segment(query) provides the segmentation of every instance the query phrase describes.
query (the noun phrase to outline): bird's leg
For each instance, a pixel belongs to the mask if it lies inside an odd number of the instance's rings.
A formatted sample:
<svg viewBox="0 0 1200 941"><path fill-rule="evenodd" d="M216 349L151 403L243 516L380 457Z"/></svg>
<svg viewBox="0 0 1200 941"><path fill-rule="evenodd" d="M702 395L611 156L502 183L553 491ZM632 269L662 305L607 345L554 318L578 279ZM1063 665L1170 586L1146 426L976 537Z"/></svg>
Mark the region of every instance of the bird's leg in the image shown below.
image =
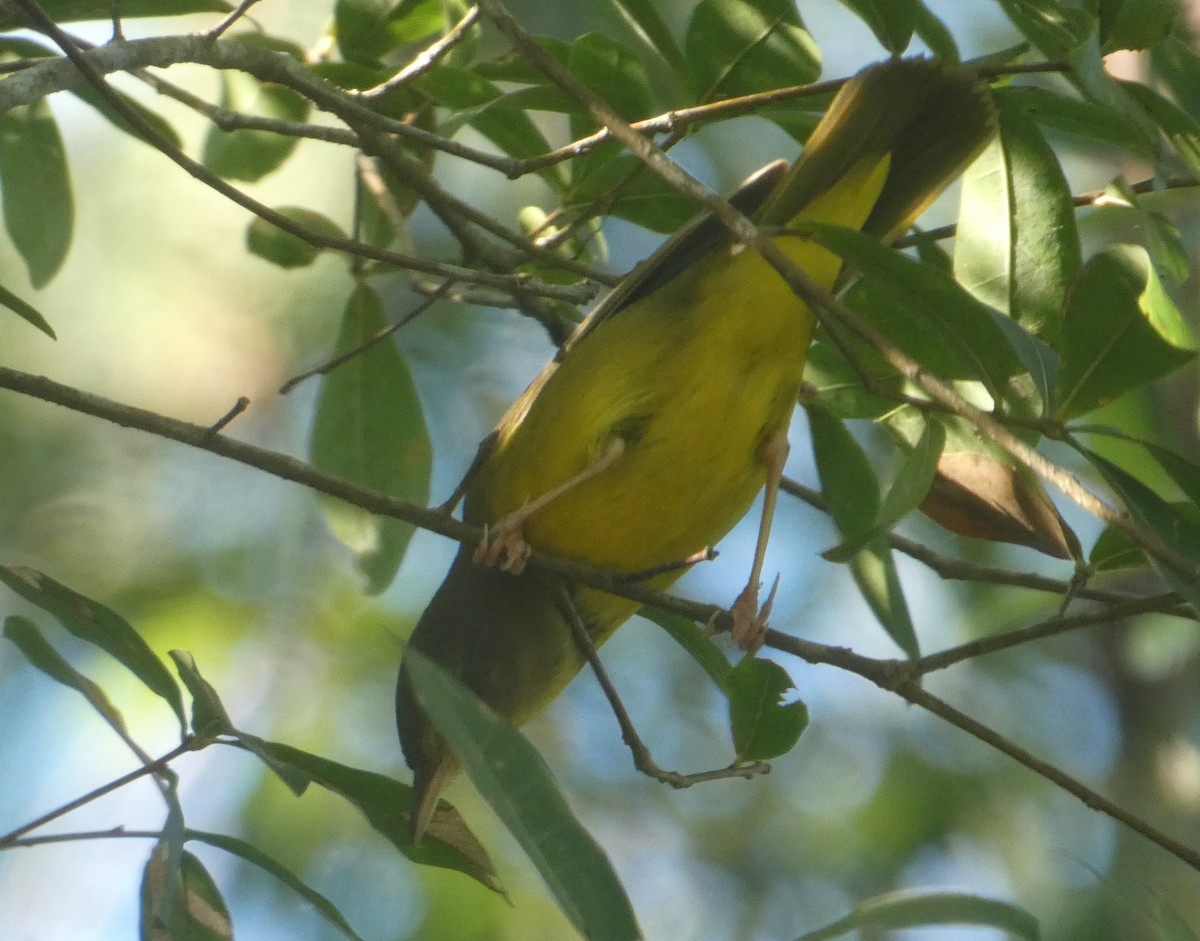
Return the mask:
<svg viewBox="0 0 1200 941"><path fill-rule="evenodd" d="M531 516L578 485L606 471L620 460L625 450L625 440L618 435L610 439L601 453L591 464L559 485L526 503L519 509L504 516L487 529L484 540L476 550L473 557L476 563L489 566L497 566L503 571L516 575L523 571L531 551L523 536L523 526Z"/></svg>
<svg viewBox="0 0 1200 941"><path fill-rule="evenodd" d="M766 469L766 483L757 543L749 581L732 606L731 612L733 617L732 636L736 643L747 652L755 653L762 645L779 581L777 577L765 602L760 609L758 600L763 565L784 468L790 449L785 432L779 431L774 433L760 444L759 455Z"/></svg>

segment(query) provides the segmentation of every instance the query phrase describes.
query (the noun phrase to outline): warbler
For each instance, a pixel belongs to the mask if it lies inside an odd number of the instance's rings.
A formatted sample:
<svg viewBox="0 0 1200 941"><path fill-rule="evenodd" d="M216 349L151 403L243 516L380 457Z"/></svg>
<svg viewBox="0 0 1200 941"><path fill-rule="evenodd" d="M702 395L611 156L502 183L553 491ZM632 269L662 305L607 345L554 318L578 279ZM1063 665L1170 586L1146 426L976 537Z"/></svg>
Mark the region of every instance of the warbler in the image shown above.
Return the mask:
<svg viewBox="0 0 1200 941"><path fill-rule="evenodd" d="M815 322L813 314L766 261L735 239L714 217L702 217L671 238L600 303L503 417L465 485L464 520L488 530L486 545L462 548L408 642L446 669L496 712L518 726L548 704L579 671L585 659L573 633L566 597L597 647L636 611L638 604L525 567L528 547L617 573L657 572L646 583L664 588L739 521L765 484L767 496L751 580L735 604L745 648L759 644L767 612L758 607L759 580L774 499L787 451L787 435ZM842 261L802 233L806 222L834 223L892 241L959 175L995 132L991 93L971 69L922 58L895 59L867 68L843 84L794 165L772 163L744 185L730 201L816 282L829 288L838 279ZM441 791L460 766L416 700L403 661L395 697L400 741L415 778L409 827L415 841L425 832Z"/></svg>

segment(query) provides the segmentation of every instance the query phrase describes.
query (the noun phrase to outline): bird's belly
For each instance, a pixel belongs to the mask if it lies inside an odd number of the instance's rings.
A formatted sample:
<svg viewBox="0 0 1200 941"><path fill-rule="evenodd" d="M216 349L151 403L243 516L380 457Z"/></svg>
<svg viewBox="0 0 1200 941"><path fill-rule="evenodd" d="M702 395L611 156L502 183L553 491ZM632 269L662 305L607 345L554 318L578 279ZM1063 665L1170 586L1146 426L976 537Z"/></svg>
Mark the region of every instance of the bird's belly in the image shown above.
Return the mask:
<svg viewBox="0 0 1200 941"><path fill-rule="evenodd" d="M718 541L743 516L765 481L760 446L770 434L785 433L793 410L811 330L811 314L757 255L745 253L726 260L710 285L702 274L690 285L686 308L694 326L677 332L675 346L646 365L646 376L630 376L629 383L653 389L644 419L626 439L626 451L615 466L573 488L528 520L525 537L535 547L618 571L640 571L678 561ZM759 279L759 287L743 296L729 290L729 281Z"/></svg>

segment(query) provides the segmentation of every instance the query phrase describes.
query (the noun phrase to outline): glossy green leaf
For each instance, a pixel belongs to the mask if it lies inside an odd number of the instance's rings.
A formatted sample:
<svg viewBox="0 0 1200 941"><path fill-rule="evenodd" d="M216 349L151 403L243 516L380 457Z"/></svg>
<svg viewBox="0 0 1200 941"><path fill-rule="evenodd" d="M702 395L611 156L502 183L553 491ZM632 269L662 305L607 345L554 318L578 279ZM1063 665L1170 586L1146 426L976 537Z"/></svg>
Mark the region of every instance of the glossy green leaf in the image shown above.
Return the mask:
<svg viewBox="0 0 1200 941"><path fill-rule="evenodd" d="M1158 43L1169 35L1180 15L1180 6L1177 0L1099 0L1097 8L1101 50L1105 55L1120 50L1144 50Z"/></svg>
<svg viewBox="0 0 1200 941"><path fill-rule="evenodd" d="M1059 381L1059 418L1079 416L1170 372L1193 359L1197 345L1194 335L1161 285L1146 252L1141 246L1117 245L1092 258L1080 272L1070 292L1063 332L1062 359Z"/></svg>
<svg viewBox="0 0 1200 941"><path fill-rule="evenodd" d="M451 110L452 116L441 129L441 133L448 134L459 124L469 124L493 143L506 155L519 159L540 155L551 149L544 136L526 111L534 105L515 101L517 96L506 96L499 88L476 72L441 64L414 80L414 86L438 104ZM562 169L554 166L539 174L553 186L561 184L563 177ZM547 92L558 101L566 101L557 91Z"/></svg>
<svg viewBox="0 0 1200 941"><path fill-rule="evenodd" d="M885 50L894 55L901 55L911 43L920 5L919 0L841 0L844 6L850 9L869 27Z"/></svg>
<svg viewBox="0 0 1200 941"><path fill-rule="evenodd" d="M841 422L823 407L810 404L806 406L815 460L828 510L844 541L850 541L869 531L879 517L880 505L879 486L869 460L861 447ZM866 602L889 635L908 656L916 657L919 649L915 631L899 580L890 546L885 536L877 536L849 560L850 570Z"/></svg>
<svg viewBox="0 0 1200 941"><path fill-rule="evenodd" d="M1166 546L1200 567L1200 525L1192 517L1166 501L1134 476L1094 452L1083 450L1084 454L1122 501L1133 519L1141 526L1153 533ZM1194 611L1200 612L1200 583L1178 572L1171 566L1151 557L1151 562L1171 587L1181 595Z"/></svg>
<svg viewBox="0 0 1200 941"><path fill-rule="evenodd" d="M604 102L626 120L633 121L650 116L653 109L653 96L648 78L639 60L630 49L601 33L588 32L571 43L567 65L572 74L581 81Z"/></svg>
<svg viewBox="0 0 1200 941"><path fill-rule="evenodd" d="M1190 36L1185 33L1171 36L1155 46L1150 53L1154 73L1165 85L1171 97L1187 114L1200 114L1200 55L1195 48Z"/></svg>
<svg viewBox="0 0 1200 941"><path fill-rule="evenodd" d="M1200 508L1200 467L1170 449L1158 445L1147 443L1145 447L1180 489L1185 497L1193 504Z"/></svg>
<svg viewBox="0 0 1200 941"><path fill-rule="evenodd" d="M1200 173L1200 123L1190 114L1148 86L1134 82L1128 82L1121 85L1161 130L1171 143L1176 152L1188 166L1192 173Z"/></svg>
<svg viewBox="0 0 1200 941"><path fill-rule="evenodd" d="M637 36L661 57L673 73L681 75L685 73L687 65L670 29L660 14L656 0L612 0L613 4Z"/></svg>
<svg viewBox="0 0 1200 941"><path fill-rule="evenodd" d="M905 255L895 252L863 233L837 226L812 224L811 229L816 240L846 260L861 277L847 296L847 303L873 323L887 339L943 379L973 379L983 382L995 399L1001 399L1010 377L1021 371L1021 363L986 307L948 276Z"/></svg>
<svg viewBox="0 0 1200 941"><path fill-rule="evenodd" d="M214 688L202 677L191 654L182 650L170 650L169 655L174 662L178 673L192 699L192 732L199 737L204 737L234 734L236 730L226 710Z"/></svg>
<svg viewBox="0 0 1200 941"><path fill-rule="evenodd" d="M313 783L342 797L363 814L370 826L409 859L417 863L458 871L474 879L493 891L503 894L494 867L483 848L454 811L443 804L421 842L413 845L409 832L408 815L412 787L388 776L356 768L279 743L259 739L255 741L256 753L267 756L277 765L290 765L296 774L305 776Z"/></svg>
<svg viewBox="0 0 1200 941"><path fill-rule="evenodd" d="M230 913L214 881L198 858L189 852L182 852L177 870L169 866L163 844L158 843L143 872L140 935L142 941L232 941L233 931ZM176 904L164 911L162 904L169 880L173 885Z"/></svg>
<svg viewBox="0 0 1200 941"><path fill-rule="evenodd" d="M277 169L293 152L298 142L295 136L254 129L239 129L225 132L214 126L207 135L201 160L208 169L227 179L255 182ZM248 74L231 70L221 70L221 106L228 110L252 116L290 122L302 122L307 118L310 106L306 99L293 90L280 85L262 83Z"/></svg>
<svg viewBox="0 0 1200 941"><path fill-rule="evenodd" d="M917 508L927 495L936 475L946 436L944 426L936 421L925 421L919 438L906 453L898 469L892 485L882 499L875 521L868 530L823 553L826 560L834 562L846 562L880 535L885 535L905 516Z"/></svg>
<svg viewBox="0 0 1200 941"><path fill-rule="evenodd" d="M428 499L431 464L431 448L419 399L404 358L390 336L333 369L323 381L310 447L313 464L321 469L395 498L424 505ZM359 569L367 576L367 592L380 593L389 585L399 567L414 528L404 521L375 516L334 498L321 497L326 520L334 534L355 553ZM359 282L348 301L336 350L354 349L387 327L380 300L374 290Z"/></svg>
<svg viewBox="0 0 1200 941"><path fill-rule="evenodd" d="M633 941L641 936L630 902L603 850L574 817L544 760L519 732L496 715L438 665L417 652L408 651L408 664L417 700L460 759L467 774L537 868L563 912L584 937L596 941Z"/></svg>
<svg viewBox="0 0 1200 941"><path fill-rule="evenodd" d="M1092 221L1098 225L1117 224L1125 238L1141 238L1140 244L1147 250L1154 266L1169 284L1176 286L1184 282L1192 272L1189 253L1179 228L1165 214L1155 210L1121 177L1107 185L1103 194L1093 205Z"/></svg>
<svg viewBox="0 0 1200 941"><path fill-rule="evenodd" d="M120 114L107 97L103 95L91 84L85 82L77 85L71 90L74 95L94 109L115 127L139 140L144 140L141 134L130 126L124 116ZM182 149L184 145L178 133L170 123L160 115L132 97L117 90L110 85L109 90L120 98L124 104L135 112L175 149Z"/></svg>
<svg viewBox="0 0 1200 941"><path fill-rule="evenodd" d="M57 339L55 332L38 310L4 287L0 285L0 305L4 306L53 339Z"/></svg>
<svg viewBox="0 0 1200 941"><path fill-rule="evenodd" d="M695 216L697 208L695 203L677 191L656 174L648 170L637 158L616 152L620 148L603 146L593 151L588 160L579 162L573 168L574 180L564 199L564 206L571 210L585 209L595 200L605 199L615 192L621 194L608 213L656 232L673 233Z"/></svg>
<svg viewBox="0 0 1200 941"><path fill-rule="evenodd" d="M229 12L233 7L223 0L120 0L120 15L125 19L144 17L162 17L211 12ZM90 20L111 20L114 11L113 0L39 0L39 4L49 17L57 23L63 23ZM0 29L8 29L23 25L25 21L24 15L12 4L0 11Z"/></svg>
<svg viewBox="0 0 1200 941"><path fill-rule="evenodd" d="M804 384L813 389L815 399L833 415L842 419L875 419L895 408L895 399L870 393L864 386L857 367L865 369L877 388L899 391L903 384L903 378L879 357L860 356L858 363L852 365L832 342L816 342L810 349L805 363Z"/></svg>
<svg viewBox="0 0 1200 941"><path fill-rule="evenodd" d="M11 616L5 619L3 635L14 643L29 662L40 671L57 682L80 693L97 712L116 730L123 733L126 728L123 716L100 687L75 669L48 643L34 623L20 616Z"/></svg>
<svg viewBox="0 0 1200 941"><path fill-rule="evenodd" d="M1088 565L1097 572L1115 571L1146 566L1148 562L1144 553L1127 535L1108 526L1101 533L1094 544L1088 558Z"/></svg>
<svg viewBox="0 0 1200 941"><path fill-rule="evenodd" d="M184 834L187 841L202 843L222 850L268 873L307 902L333 927L351 941L365 941L347 921L338 908L323 895L298 878L280 862L244 840L223 834L187 829Z"/></svg>
<svg viewBox="0 0 1200 941"><path fill-rule="evenodd" d="M916 35L929 49L933 57L953 64L961 61L960 53L953 34L946 26L941 19L934 14L923 0L916 0L914 7L914 27Z"/></svg>
<svg viewBox="0 0 1200 941"><path fill-rule="evenodd" d="M1031 334L1006 315L993 311L995 322L1022 363L1036 392L1041 408L1039 414L1052 412L1056 408L1057 396L1057 378L1060 366L1059 356L1049 344Z"/></svg>
<svg viewBox="0 0 1200 941"><path fill-rule="evenodd" d="M246 244L250 252L282 268L289 269L310 265L324 250L260 217L255 217L247 227ZM275 208L278 213L320 235L345 238L345 234L333 221L321 214L302 207L287 206Z"/></svg>
<svg viewBox="0 0 1200 941"><path fill-rule="evenodd" d="M1084 99L1039 86L1010 86L997 90L998 97L1017 107L1040 125L1133 153L1148 160L1155 160L1159 154L1156 140L1147 133L1143 123L1135 121L1121 111Z"/></svg>
<svg viewBox="0 0 1200 941"><path fill-rule="evenodd" d="M1096 24L1094 15L1079 7L1060 0L999 0L1001 7L1023 35L1029 39L1047 58L1060 58L1077 48L1095 31Z"/></svg>
<svg viewBox="0 0 1200 941"><path fill-rule="evenodd" d="M18 106L0 114L0 186L6 230L26 266L30 282L36 288L43 287L56 274L66 257L73 235L74 207L69 171L62 139L55 119L45 100L38 100L28 105Z"/></svg>
<svg viewBox="0 0 1200 941"><path fill-rule="evenodd" d="M786 671L775 662L745 655L727 676L730 724L738 762L766 761L787 753L794 747L808 723L808 709L802 701L785 702L788 691L796 688Z"/></svg>
<svg viewBox="0 0 1200 941"><path fill-rule="evenodd" d="M179 720L182 728L186 723L181 692L165 665L130 624L109 608L77 593L40 572L29 568L0 564L0 580L18 595L57 618L70 633L82 640L103 650L132 672L145 686L168 703Z"/></svg>
<svg viewBox="0 0 1200 941"><path fill-rule="evenodd" d="M857 906L853 912L820 929L805 934L796 941L828 941L861 929L871 932L929 926L968 925L995 928L1023 941L1040 941L1041 935L1037 919L1026 910L1012 903L967 893L923 890L904 890L875 897Z"/></svg>
<svg viewBox="0 0 1200 941"><path fill-rule="evenodd" d="M640 609L639 614L660 627L700 665L718 687L724 691L731 666L725 652L715 643L710 635L694 621L680 615L650 606Z"/></svg>
<svg viewBox="0 0 1200 941"><path fill-rule="evenodd" d="M958 281L976 297L1012 318L1026 330L1056 346L1060 336L1062 311L1068 285L1082 263L1072 195L1055 155L1022 107L1023 99L997 94L1000 133L964 175L960 220L955 247L955 274Z"/></svg>
<svg viewBox="0 0 1200 941"><path fill-rule="evenodd" d="M334 30L340 52L346 60L370 65L409 44L433 39L447 27L445 5L441 0L337 0L334 9Z"/></svg>
<svg viewBox="0 0 1200 941"><path fill-rule="evenodd" d="M701 0L692 13L685 40L685 49L696 97L703 102L816 81L821 71L819 50L800 20L793 0Z"/></svg>

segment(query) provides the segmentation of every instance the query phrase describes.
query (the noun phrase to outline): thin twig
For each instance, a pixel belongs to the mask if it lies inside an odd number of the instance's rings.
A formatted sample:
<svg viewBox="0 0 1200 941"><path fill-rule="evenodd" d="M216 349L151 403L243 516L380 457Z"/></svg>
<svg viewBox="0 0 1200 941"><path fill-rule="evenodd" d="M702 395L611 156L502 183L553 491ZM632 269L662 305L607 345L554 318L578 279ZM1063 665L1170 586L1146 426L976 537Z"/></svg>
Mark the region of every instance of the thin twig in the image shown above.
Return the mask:
<svg viewBox="0 0 1200 941"><path fill-rule="evenodd" d="M351 93L360 99L368 101L381 97L411 81L433 67L461 41L478 20L479 14L478 7L471 6L456 24L441 37L423 50L394 75L383 82L369 89Z"/></svg>
<svg viewBox="0 0 1200 941"><path fill-rule="evenodd" d="M217 39L247 13L250 8L260 1L258 0L242 0L238 7L227 16L204 36L208 40L213 42Z"/></svg>
<svg viewBox="0 0 1200 941"><path fill-rule="evenodd" d="M416 256L376 248L367 244L313 230L255 200L183 153L109 87L88 57L41 9L35 0L13 0L57 43L71 62L133 129L149 143L195 178L260 218L316 247L340 251L392 265L402 269L420 271L437 276L502 288L509 291L531 293L575 304L587 299L588 291L539 282L524 275L503 275L429 260ZM29 75L32 70L26 70L18 79Z"/></svg>
<svg viewBox="0 0 1200 941"><path fill-rule="evenodd" d="M388 338L426 311L445 296L454 286L455 282L448 280L394 323L386 326L361 343L332 357L326 361L287 380L279 389L279 394L286 395L298 384L317 375L324 375L346 362L362 354L380 342Z"/></svg>
<svg viewBox="0 0 1200 941"><path fill-rule="evenodd" d="M664 769L655 762L649 749L643 742L599 656L586 626L583 622L576 606L565 586L559 584L556 594L556 601L561 613L571 627L577 647L590 666L620 727L623 740L631 751L635 768L647 776L678 789L684 789L700 783L737 777L748 779L758 775L769 773L770 765L764 762L731 765L724 768L687 774Z"/></svg>
<svg viewBox="0 0 1200 941"><path fill-rule="evenodd" d="M186 753L203 747L207 742L194 738L190 738L162 756L83 795L7 833L0 836L0 848L12 845L19 838L138 779L150 775L157 775L169 767L170 762Z"/></svg>

